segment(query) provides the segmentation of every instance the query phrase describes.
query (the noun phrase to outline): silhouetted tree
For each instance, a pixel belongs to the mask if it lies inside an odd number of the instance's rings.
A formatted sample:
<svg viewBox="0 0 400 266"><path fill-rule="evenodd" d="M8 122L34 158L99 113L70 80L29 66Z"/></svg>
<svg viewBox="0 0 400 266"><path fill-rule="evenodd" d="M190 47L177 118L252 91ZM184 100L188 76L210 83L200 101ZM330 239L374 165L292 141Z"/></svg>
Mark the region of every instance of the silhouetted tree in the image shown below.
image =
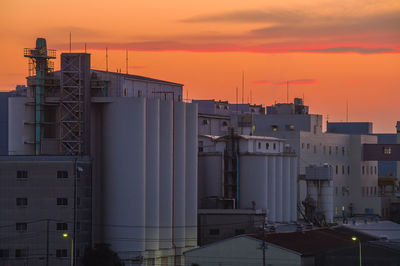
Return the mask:
<svg viewBox="0 0 400 266"><path fill-rule="evenodd" d="M95 248L87 247L85 250L84 256L82 261L85 266L124 266L123 262L121 260L118 255L118 254L111 250L110 245L108 244L103 243L99 244L95 244Z"/></svg>

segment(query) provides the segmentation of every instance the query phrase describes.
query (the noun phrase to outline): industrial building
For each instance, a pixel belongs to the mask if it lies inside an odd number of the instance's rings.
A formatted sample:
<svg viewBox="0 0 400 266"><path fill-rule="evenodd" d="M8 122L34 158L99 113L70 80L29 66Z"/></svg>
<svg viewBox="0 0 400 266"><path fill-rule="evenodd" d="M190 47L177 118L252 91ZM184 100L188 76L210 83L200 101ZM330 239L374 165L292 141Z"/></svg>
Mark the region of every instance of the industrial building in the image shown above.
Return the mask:
<svg viewBox="0 0 400 266"><path fill-rule="evenodd" d="M49 164L71 158L78 161L88 157L87 167L82 171L90 173L86 178L90 185L91 201L90 241L82 241L74 235L75 256L84 252L78 247L98 243L109 243L113 251L117 252L126 265L180 265L183 259L182 252L197 245L197 105L182 101L182 84L174 83L140 76L90 69L90 53L61 53L61 71L53 71L51 61L56 56L55 51L47 49L46 40L39 38L34 49L25 49L25 56L29 58L32 66L32 74L28 79L27 97L9 97L8 156L2 157L4 163L0 169L0 178L5 180L7 174L2 170L12 162L24 166L24 170L15 168L14 179L18 178L18 171L24 171L24 175L31 176L38 169L44 169L42 178L54 178L54 171L46 173ZM55 216L57 207L47 203L40 219L73 221L72 230L76 233L80 218L74 219L70 212L64 212L62 216ZM28 215L18 218L0 215L0 225L36 220L36 216ZM43 192L25 196L28 202L50 201L51 196ZM64 251L60 253L64 258L70 258L72 249L61 237L57 243ZM0 195L1 203L12 214L16 206ZM6 243L0 249L9 249L7 259L0 258L0 262L15 259L14 252ZM29 265L44 265L39 258L35 261L30 261ZM21 261L33 258L29 253L23 253ZM49 185L38 180L36 184L38 188ZM74 197L73 204L79 210L78 200ZM68 171L68 176L72 176L74 169ZM36 231L27 231L22 234L32 234ZM69 260L64 260L63 265L69 265ZM24 165L23 160L31 162ZM77 257L76 266L80 263Z"/></svg>
<svg viewBox="0 0 400 266"><path fill-rule="evenodd" d="M275 111L264 116L254 116L255 135L276 137L285 139L295 151L298 156L299 194L299 202L304 200L309 192L307 191L306 168L310 166L321 166L327 164L333 167L333 218L341 220L345 217L361 214L381 214L381 205L378 193L378 183L377 160L363 160L365 144L377 144L377 136L367 135L327 133L322 131L322 115L308 114L308 107L304 105L301 99L296 99L294 103L281 104L276 106L266 108Z"/></svg>
<svg viewBox="0 0 400 266"><path fill-rule="evenodd" d="M199 225L200 243L207 243L242 233L253 233L263 228L264 224L280 222L289 223L297 220L297 158L293 151L285 144L284 140L270 137L253 136L236 134L231 128L231 134L224 136L199 136L198 183Z"/></svg>

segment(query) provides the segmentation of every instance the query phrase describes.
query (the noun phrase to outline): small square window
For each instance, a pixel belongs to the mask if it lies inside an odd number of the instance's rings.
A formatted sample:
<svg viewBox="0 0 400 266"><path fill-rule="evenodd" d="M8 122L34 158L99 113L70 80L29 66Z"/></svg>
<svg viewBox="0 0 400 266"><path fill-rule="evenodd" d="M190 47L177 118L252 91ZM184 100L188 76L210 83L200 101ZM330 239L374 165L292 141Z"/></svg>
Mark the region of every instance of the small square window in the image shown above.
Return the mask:
<svg viewBox="0 0 400 266"><path fill-rule="evenodd" d="M28 249L26 248L24 249L16 249L15 252L15 257L18 258L23 257L27 257L29 252L28 253Z"/></svg>
<svg viewBox="0 0 400 266"><path fill-rule="evenodd" d="M9 256L9 250L7 249L0 249L0 258L8 258Z"/></svg>
<svg viewBox="0 0 400 266"><path fill-rule="evenodd" d="M67 257L67 249L57 249L56 252L56 257Z"/></svg>
<svg viewBox="0 0 400 266"><path fill-rule="evenodd" d="M68 204L68 199L66 198L57 198L57 205L67 206Z"/></svg>
<svg viewBox="0 0 400 266"><path fill-rule="evenodd" d="M57 230L60 231L67 231L68 229L68 224L66 223L57 223L56 226Z"/></svg>
<svg viewBox="0 0 400 266"><path fill-rule="evenodd" d="M391 147L383 147L383 153L386 155L390 155L391 153Z"/></svg>
<svg viewBox="0 0 400 266"><path fill-rule="evenodd" d="M209 235L219 235L220 231L219 233L219 229L210 229L209 231Z"/></svg>
<svg viewBox="0 0 400 266"><path fill-rule="evenodd" d="M16 223L16 231L22 232L26 232L27 230L27 223Z"/></svg>
<svg viewBox="0 0 400 266"><path fill-rule="evenodd" d="M276 132L277 130L278 132L278 126L276 125L272 125L272 131Z"/></svg>
<svg viewBox="0 0 400 266"><path fill-rule="evenodd" d="M19 206L27 206L28 202L28 199L26 198L16 198L16 205Z"/></svg>
<svg viewBox="0 0 400 266"><path fill-rule="evenodd" d="M57 178L68 178L68 171L57 171Z"/></svg>
<svg viewBox="0 0 400 266"><path fill-rule="evenodd" d="M18 172L17 170L17 178L20 179L24 179L28 178L28 174L27 171L23 170L19 170Z"/></svg>

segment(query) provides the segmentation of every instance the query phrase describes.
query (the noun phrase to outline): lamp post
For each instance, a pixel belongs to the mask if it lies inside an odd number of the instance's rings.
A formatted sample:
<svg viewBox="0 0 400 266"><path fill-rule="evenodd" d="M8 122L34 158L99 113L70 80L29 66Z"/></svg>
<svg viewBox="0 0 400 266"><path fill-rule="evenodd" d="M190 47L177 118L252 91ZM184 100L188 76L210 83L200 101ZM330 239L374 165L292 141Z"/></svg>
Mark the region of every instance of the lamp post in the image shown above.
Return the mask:
<svg viewBox="0 0 400 266"><path fill-rule="evenodd" d="M70 255L71 259L71 266L74 266L74 238L67 233L63 233L62 236L65 238L71 238L71 257Z"/></svg>
<svg viewBox="0 0 400 266"><path fill-rule="evenodd" d="M361 246L361 242L357 237L353 236L352 239L354 241L358 241L359 245L359 265L362 266L362 253Z"/></svg>

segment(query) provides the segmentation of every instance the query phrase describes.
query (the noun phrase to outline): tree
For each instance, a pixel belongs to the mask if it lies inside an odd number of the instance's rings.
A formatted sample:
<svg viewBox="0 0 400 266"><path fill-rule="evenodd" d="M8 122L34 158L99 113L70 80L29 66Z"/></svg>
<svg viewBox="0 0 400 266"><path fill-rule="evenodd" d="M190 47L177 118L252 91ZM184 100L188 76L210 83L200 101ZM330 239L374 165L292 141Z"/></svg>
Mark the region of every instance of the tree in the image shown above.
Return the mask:
<svg viewBox="0 0 400 266"><path fill-rule="evenodd" d="M95 248L87 247L85 251L83 259L83 264L86 266L124 266L123 262L121 260L118 255L118 254L111 250L110 245L105 243L101 243L99 244L95 244Z"/></svg>

